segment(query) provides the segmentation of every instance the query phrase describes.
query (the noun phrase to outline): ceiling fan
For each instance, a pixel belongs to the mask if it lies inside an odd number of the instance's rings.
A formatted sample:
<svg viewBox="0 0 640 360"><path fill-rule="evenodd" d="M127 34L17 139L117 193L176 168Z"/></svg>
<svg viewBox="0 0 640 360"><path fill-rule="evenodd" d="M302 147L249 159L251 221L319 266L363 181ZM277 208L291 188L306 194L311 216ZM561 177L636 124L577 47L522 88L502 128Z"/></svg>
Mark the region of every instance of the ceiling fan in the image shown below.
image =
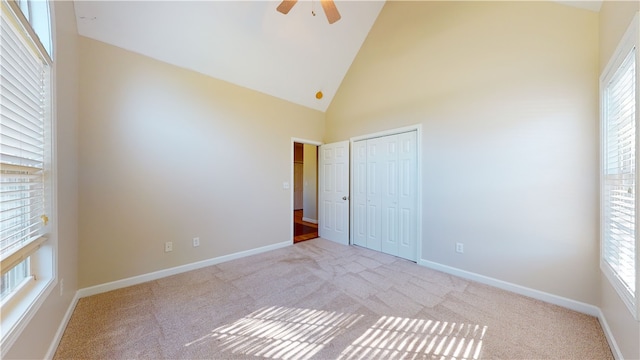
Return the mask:
<svg viewBox="0 0 640 360"><path fill-rule="evenodd" d="M332 24L341 19L341 16L333 0L320 0L323 9L327 17L329 23ZM288 14L292 7L296 4L298 0L283 0L277 8L277 10L283 14Z"/></svg>

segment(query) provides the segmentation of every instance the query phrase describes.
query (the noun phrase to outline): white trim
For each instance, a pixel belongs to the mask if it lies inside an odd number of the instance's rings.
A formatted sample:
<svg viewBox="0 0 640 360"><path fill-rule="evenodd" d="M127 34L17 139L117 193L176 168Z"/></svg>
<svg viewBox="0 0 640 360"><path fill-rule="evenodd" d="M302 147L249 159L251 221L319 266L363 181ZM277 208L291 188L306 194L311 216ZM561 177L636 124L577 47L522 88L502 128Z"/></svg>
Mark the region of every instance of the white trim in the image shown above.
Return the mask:
<svg viewBox="0 0 640 360"><path fill-rule="evenodd" d="M600 229L599 246L600 250L599 261L599 267L605 276L636 321L640 322L640 303L638 299L640 292L640 247L637 233L635 240L635 271L635 294L631 294L607 262L603 257L604 249L605 227L603 226L605 195L603 191L604 177L604 165L605 152L602 145L606 132L604 120L604 108L603 103L604 91L608 83L633 48L636 47L636 122L640 113L640 92L637 87L640 82L640 71L637 70L640 66L640 36L637 31L640 26L640 11L636 13L607 63L599 78L599 103L600 107L599 114L599 149L600 159L599 163L600 195L599 217ZM640 202L636 197L636 224L640 223ZM640 156L636 155L636 170L640 165ZM640 137L640 127L636 127L636 139ZM638 173L636 173L636 183L638 179ZM639 150L636 143L636 153Z"/></svg>
<svg viewBox="0 0 640 360"><path fill-rule="evenodd" d="M58 328L54 337L44 358L47 359L53 359L53 358L68 324L74 311L80 297L78 290L74 296Z"/></svg>
<svg viewBox="0 0 640 360"><path fill-rule="evenodd" d="M286 247L292 244L291 240L244 251L196 262L141 275L80 289L78 293L79 298L82 298L114 290L143 283L186 272L250 256Z"/></svg>
<svg viewBox="0 0 640 360"><path fill-rule="evenodd" d="M2 311L3 315L0 322L2 328L0 340L0 358L4 358L35 316L40 310L58 284L58 216L57 206L58 190L57 132L57 64L52 59L51 55L44 51L44 57L49 68L49 121L48 131L50 131L49 145L50 149L49 178L44 180L49 182L50 191L47 195L49 199L48 210L50 221L49 230L44 232L49 238L32 256L39 254L48 258L46 259L37 259L36 280L25 287L20 299L13 299L25 305L18 309L19 305L8 311ZM52 53L56 54L56 24L55 7L53 3L48 1L49 23L52 49ZM30 26L25 26L24 17L21 10L13 15L21 18L19 22L28 34L35 34ZM1 7L7 5L12 12L15 10L13 2L2 1ZM11 311L19 314L10 321L5 320ZM36 46L41 53L43 48L38 40L35 40ZM47 129L45 118L45 137Z"/></svg>
<svg viewBox="0 0 640 360"><path fill-rule="evenodd" d="M422 210L423 202L422 188L423 184L422 177L423 172L422 163L422 124L412 125L359 136L351 137L349 141L351 149L355 141L365 140L380 137L416 131L416 160L417 166L416 170L417 174L416 189L417 202L416 215L416 259L420 260L422 256L422 250L423 208ZM350 238L349 245L353 245L353 231L354 227L352 222L353 220L353 208L350 201L350 223ZM354 188L353 179L353 164L350 158L349 168L350 170L350 190Z"/></svg>
<svg viewBox="0 0 640 360"><path fill-rule="evenodd" d="M605 316L601 309L598 309L599 312L597 316L604 333L613 355L616 360L624 360L622 353L616 342L615 337L609 326Z"/></svg>
<svg viewBox="0 0 640 360"><path fill-rule="evenodd" d="M291 140L292 147L294 143L299 143L312 145L319 146L324 144L325 143L321 142L310 140L292 137Z"/></svg>
<svg viewBox="0 0 640 360"><path fill-rule="evenodd" d="M386 136L404 133L408 132L415 131L421 132L422 124L416 124L414 125L408 126L386 130L374 133L367 134L353 137L350 138L350 142L352 142Z"/></svg>
<svg viewBox="0 0 640 360"><path fill-rule="evenodd" d="M53 278L49 278L41 280L36 280L34 285L26 290L26 294L19 300L28 305L22 309L13 309L19 312L17 319L9 324L5 319L6 324L1 324L9 329L4 335L0 342L0 358L4 358L15 342L20 336L24 330L30 323L33 318L54 289L57 283ZM5 311L2 315L6 315Z"/></svg>
<svg viewBox="0 0 640 360"><path fill-rule="evenodd" d="M317 219L313 219L305 217L302 217L302 221L308 222L311 223L318 224L318 220Z"/></svg>
<svg viewBox="0 0 640 360"><path fill-rule="evenodd" d="M290 148L290 164L291 164L289 181L290 203L290 211L288 214L288 218L287 223L291 225L290 228L290 243L293 244L295 233L294 235L293 218L293 214L295 210L294 201L294 193L293 189L294 177L294 144L299 143L313 145L318 147L324 144L324 143L316 141L293 137L291 137ZM315 224L318 224L317 220Z"/></svg>
<svg viewBox="0 0 640 360"><path fill-rule="evenodd" d="M418 264L432 269L484 284L539 300L596 317L600 317L601 311L598 307L585 303L526 287L475 273L434 262L423 259L419 259Z"/></svg>

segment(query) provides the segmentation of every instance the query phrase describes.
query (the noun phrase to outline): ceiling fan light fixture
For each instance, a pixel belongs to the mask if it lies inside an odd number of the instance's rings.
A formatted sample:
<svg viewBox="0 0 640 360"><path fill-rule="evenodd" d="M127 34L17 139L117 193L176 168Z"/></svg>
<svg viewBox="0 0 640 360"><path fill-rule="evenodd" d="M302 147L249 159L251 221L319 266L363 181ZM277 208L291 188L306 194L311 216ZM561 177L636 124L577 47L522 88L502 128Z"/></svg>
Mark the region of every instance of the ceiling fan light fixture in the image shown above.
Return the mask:
<svg viewBox="0 0 640 360"><path fill-rule="evenodd" d="M283 0L277 8L277 11L281 13L286 15L297 2L297 0Z"/></svg>
<svg viewBox="0 0 640 360"><path fill-rule="evenodd" d="M320 0L321 4L326 15L328 20L329 24L332 24L336 22L341 19L341 16L333 0Z"/></svg>
<svg viewBox="0 0 640 360"><path fill-rule="evenodd" d="M341 16L333 0L320 0L323 9L330 25L341 19ZM297 2L297 0L284 0L277 6L277 11L283 14L288 14L291 9ZM315 11L311 10L314 17L315 15Z"/></svg>

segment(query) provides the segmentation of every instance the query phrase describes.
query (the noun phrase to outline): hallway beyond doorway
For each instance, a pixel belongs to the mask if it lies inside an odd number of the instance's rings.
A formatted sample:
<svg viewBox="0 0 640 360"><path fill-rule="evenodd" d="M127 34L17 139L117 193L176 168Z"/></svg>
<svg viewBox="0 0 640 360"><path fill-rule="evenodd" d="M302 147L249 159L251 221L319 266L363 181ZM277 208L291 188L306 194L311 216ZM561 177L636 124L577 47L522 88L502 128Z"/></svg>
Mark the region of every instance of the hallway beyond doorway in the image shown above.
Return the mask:
<svg viewBox="0 0 640 360"><path fill-rule="evenodd" d="M303 221L303 210L294 210L293 227L294 225L294 243L312 239L318 237L318 231L317 224L312 223Z"/></svg>

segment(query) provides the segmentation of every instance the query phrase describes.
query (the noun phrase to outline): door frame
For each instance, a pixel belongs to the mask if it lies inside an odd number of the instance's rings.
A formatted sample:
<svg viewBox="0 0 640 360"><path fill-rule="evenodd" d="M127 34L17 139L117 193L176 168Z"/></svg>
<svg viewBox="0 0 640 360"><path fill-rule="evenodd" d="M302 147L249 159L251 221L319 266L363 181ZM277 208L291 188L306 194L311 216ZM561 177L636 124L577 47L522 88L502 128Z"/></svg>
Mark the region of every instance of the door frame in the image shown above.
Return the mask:
<svg viewBox="0 0 640 360"><path fill-rule="evenodd" d="M294 205L294 197L295 195L293 190L294 176L294 143L299 143L313 145L317 147L324 144L323 142L293 137L291 137L290 148L290 205L289 218L288 223L291 223L290 230L290 237L289 237L291 244L294 244L294 237L293 216L295 208ZM320 224L317 225L320 226Z"/></svg>
<svg viewBox="0 0 640 360"><path fill-rule="evenodd" d="M422 192L422 123L409 126L391 129L373 133L352 137L350 139L350 146L353 150L353 143L357 141L366 140L374 138L409 132L416 131L416 157L417 167L416 169L417 177L416 181L417 185L416 193L417 199L416 217L417 215L416 226L416 262L420 263L422 256L422 221L423 223L422 210L423 199ZM350 204L349 220L350 226L349 245L353 245L353 234L354 228L353 224L354 214L354 207ZM354 165L350 158L350 179L350 189L354 188L353 177L354 170L353 167Z"/></svg>

